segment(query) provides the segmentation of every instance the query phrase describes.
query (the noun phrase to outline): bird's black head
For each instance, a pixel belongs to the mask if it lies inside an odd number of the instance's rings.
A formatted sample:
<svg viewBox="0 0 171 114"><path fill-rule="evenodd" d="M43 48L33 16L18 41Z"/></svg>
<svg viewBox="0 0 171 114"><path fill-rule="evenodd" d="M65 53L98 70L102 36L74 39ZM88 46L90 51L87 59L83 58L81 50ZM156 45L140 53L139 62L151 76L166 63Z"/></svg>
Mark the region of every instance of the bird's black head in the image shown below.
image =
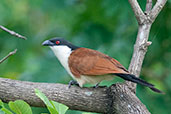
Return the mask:
<svg viewBox="0 0 171 114"><path fill-rule="evenodd" d="M74 45L62 38L56 37L57 38L53 38L49 40L44 41L42 44L44 46L67 46L73 50L74 50L80 47Z"/></svg>

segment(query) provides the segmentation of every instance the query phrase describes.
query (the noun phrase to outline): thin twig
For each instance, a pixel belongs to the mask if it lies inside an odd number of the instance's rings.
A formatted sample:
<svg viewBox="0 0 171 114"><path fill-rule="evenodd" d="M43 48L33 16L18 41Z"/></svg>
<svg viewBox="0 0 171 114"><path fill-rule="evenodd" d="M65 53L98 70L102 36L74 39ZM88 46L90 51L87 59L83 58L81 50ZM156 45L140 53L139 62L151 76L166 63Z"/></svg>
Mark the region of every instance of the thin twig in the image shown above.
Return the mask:
<svg viewBox="0 0 171 114"><path fill-rule="evenodd" d="M157 0L156 4L154 6L151 11L150 15L152 22L154 22L156 18L164 6L166 4L167 0Z"/></svg>
<svg viewBox="0 0 171 114"><path fill-rule="evenodd" d="M137 0L128 0L131 6L137 20L139 25L142 25L143 24L145 20L145 16L140 6L139 7L139 2L138 4Z"/></svg>
<svg viewBox="0 0 171 114"><path fill-rule="evenodd" d="M17 51L17 49L15 49L15 50L11 52L6 56L2 59L0 60L0 64L6 60L6 59L12 55L14 55Z"/></svg>
<svg viewBox="0 0 171 114"><path fill-rule="evenodd" d="M27 38L26 37L19 34L13 31L8 29L5 27L1 25L0 24L0 29L1 29L7 32L16 37L26 40Z"/></svg>
<svg viewBox="0 0 171 114"><path fill-rule="evenodd" d="M145 13L147 13L151 11L152 7L152 0L147 0L146 5L146 9Z"/></svg>

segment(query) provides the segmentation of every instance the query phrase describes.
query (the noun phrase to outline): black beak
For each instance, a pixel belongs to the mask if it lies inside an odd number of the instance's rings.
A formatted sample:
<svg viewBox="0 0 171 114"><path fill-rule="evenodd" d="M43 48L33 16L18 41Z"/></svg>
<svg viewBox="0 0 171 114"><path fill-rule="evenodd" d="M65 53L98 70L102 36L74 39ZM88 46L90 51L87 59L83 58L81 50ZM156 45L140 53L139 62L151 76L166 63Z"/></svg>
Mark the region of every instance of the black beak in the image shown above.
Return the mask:
<svg viewBox="0 0 171 114"><path fill-rule="evenodd" d="M47 40L43 42L42 45L45 46L54 46L54 43L49 40Z"/></svg>

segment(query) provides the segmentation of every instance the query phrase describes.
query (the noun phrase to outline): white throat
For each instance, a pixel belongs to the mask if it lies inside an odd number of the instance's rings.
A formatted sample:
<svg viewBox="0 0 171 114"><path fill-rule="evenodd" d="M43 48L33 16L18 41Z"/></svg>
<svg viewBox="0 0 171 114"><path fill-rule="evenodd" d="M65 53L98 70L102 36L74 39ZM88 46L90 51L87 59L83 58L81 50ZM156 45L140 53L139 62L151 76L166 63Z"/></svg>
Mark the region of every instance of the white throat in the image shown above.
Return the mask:
<svg viewBox="0 0 171 114"><path fill-rule="evenodd" d="M50 47L60 62L70 75L74 78L74 77L71 72L69 67L68 62L69 57L72 52L71 48L70 48L67 46L50 46Z"/></svg>

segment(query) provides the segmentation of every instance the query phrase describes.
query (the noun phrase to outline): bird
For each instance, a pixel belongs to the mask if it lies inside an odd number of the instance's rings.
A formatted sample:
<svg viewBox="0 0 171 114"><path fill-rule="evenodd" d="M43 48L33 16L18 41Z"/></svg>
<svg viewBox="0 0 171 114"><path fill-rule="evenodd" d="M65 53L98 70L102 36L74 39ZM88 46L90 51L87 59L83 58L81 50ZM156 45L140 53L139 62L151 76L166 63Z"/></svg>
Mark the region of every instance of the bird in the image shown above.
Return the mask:
<svg viewBox="0 0 171 114"><path fill-rule="evenodd" d="M69 81L69 88L73 85L77 85L81 87L85 84L89 83L90 84L94 84L96 89L96 87L98 87L100 82L104 80L111 80L116 76L117 76L125 80L129 81L148 87L155 92L159 93L163 93L162 91L154 87L154 85L142 79L137 77L129 72L126 68L115 59L107 55L95 50L87 48L76 46L71 43L63 38L59 37L56 37L49 40L45 40L42 44L44 46L49 46L62 65L69 74L74 80Z"/></svg>

